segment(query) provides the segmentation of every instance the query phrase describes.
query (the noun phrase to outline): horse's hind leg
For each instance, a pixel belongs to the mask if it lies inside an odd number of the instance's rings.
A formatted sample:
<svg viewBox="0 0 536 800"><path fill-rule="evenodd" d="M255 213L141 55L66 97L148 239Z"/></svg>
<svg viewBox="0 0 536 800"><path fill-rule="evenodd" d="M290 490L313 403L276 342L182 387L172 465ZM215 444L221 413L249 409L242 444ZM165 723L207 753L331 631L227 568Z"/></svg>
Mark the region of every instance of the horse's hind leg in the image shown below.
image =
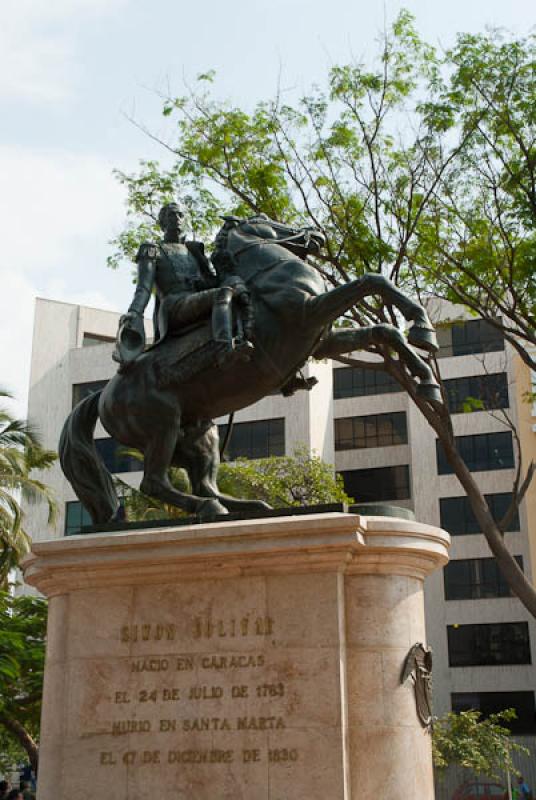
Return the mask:
<svg viewBox="0 0 536 800"><path fill-rule="evenodd" d="M193 492L197 495L213 498L221 503L230 511L263 511L272 508L266 503L259 500L252 500L240 499L221 493L216 482L220 463L218 427L214 425L201 435L186 452L181 448L182 458L186 461Z"/></svg>
<svg viewBox="0 0 536 800"><path fill-rule="evenodd" d="M376 295L400 310L406 320L413 323L408 334L408 340L410 344L431 352L437 351L438 347L436 336L425 309L398 289L391 281L381 275L373 273L368 273L357 279L342 285L324 294L313 297L308 302L306 308L306 316L311 316L328 324L343 314L366 297Z"/></svg>
<svg viewBox="0 0 536 800"><path fill-rule="evenodd" d="M401 361L406 365L412 375L420 380L416 392L422 397L432 403L442 403L441 393L430 366L407 344L404 337L396 327L385 324L368 327L335 331L322 340L314 352L313 357L318 359L333 358L359 350L366 350L373 345L386 345L397 352Z"/></svg>
<svg viewBox="0 0 536 800"><path fill-rule="evenodd" d="M169 479L168 472L175 450L180 431L179 420L173 426L164 430L153 432L150 442L144 451L144 475L139 489L145 494L194 514L198 514L202 518L226 513L226 509L213 496L207 499L184 493L173 487Z"/></svg>

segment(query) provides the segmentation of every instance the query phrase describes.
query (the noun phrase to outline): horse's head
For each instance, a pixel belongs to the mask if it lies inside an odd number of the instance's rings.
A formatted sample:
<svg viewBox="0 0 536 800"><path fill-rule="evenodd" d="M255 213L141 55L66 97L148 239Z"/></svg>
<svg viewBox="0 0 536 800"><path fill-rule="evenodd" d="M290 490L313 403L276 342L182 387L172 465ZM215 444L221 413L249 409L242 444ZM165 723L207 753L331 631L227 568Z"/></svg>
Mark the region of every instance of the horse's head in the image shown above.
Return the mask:
<svg viewBox="0 0 536 800"><path fill-rule="evenodd" d="M260 213L246 219L242 219L235 217L225 217L225 223L216 240L217 244L221 233L226 237L232 231L236 232L243 239L243 246L238 251L248 249L255 244L264 241L268 243L277 244L284 247L299 257L304 258L308 255L317 255L325 244L325 236L318 230L311 227L296 228L270 219L267 215Z"/></svg>

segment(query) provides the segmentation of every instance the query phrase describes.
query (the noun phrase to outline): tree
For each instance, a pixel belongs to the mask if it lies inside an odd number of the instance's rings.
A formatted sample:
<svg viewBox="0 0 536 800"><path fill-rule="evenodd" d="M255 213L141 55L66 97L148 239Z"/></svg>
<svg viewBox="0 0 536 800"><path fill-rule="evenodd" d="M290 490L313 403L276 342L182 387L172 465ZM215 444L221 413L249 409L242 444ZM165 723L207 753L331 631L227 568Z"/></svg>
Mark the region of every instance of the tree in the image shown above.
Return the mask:
<svg viewBox="0 0 536 800"><path fill-rule="evenodd" d="M526 748L512 740L508 724L515 717L515 713L511 708L483 719L480 712L474 710L457 713L451 712L434 721L432 740L434 766L440 775L451 765L457 765L471 770L477 775L483 775L500 780L504 779L505 774L519 774L513 762L513 754L530 754Z"/></svg>
<svg viewBox="0 0 536 800"><path fill-rule="evenodd" d="M20 501L32 503L45 499L49 510L49 523L54 522L56 507L49 489L41 482L31 477L31 470L48 468L58 458L54 452L43 449L36 433L27 422L14 419L6 408L0 407L0 588L6 588L10 571L19 564L22 557L30 550L30 539L23 526L23 514ZM0 397L10 397L5 391L0 391Z"/></svg>
<svg viewBox="0 0 536 800"><path fill-rule="evenodd" d="M317 454L310 455L305 448L297 448L292 456L280 457L272 457L256 460L240 458L231 463L221 465L219 473L219 484L222 491L237 497L263 500L276 508L339 502L343 503L354 502L345 493L342 478L334 475L333 466L324 462Z"/></svg>
<svg viewBox="0 0 536 800"><path fill-rule="evenodd" d="M496 31L485 35L461 35L447 57L452 70L450 78L426 108L431 124L467 138L458 160L443 177L441 191L435 192L420 230L420 247L415 254L425 268L424 273L441 296L462 303L501 331L529 367L536 369L535 256L536 232L536 78L534 67L536 56L536 36L513 40Z"/></svg>
<svg viewBox="0 0 536 800"><path fill-rule="evenodd" d="M30 596L13 597L7 591L0 593L0 725L7 736L25 751L34 771L37 773L38 761L38 734L40 721L44 667L47 611L47 603L43 598Z"/></svg>
<svg viewBox="0 0 536 800"><path fill-rule="evenodd" d="M410 14L404 10L382 37L378 57L371 69L360 63L332 67L325 92L316 88L290 106L280 94L271 102L260 102L248 111L213 97L214 73L205 73L185 96L164 98L163 114L175 123L170 142L160 141L175 158L171 169L163 170L154 162L142 162L138 174L117 173L128 194L129 221L117 240L109 263L115 267L124 255L132 259L139 240L152 230L158 206L176 194L189 198L193 227L206 238L214 233L218 212L247 215L261 211L276 219L316 226L326 237L326 252L315 264L329 286L336 286L368 271L382 273L423 300L430 295L457 302L499 329L527 364L533 364L534 322L534 186L536 181L534 39L503 39L494 31L481 36L459 36L456 46L443 56L419 37ZM536 616L536 592L504 544L504 531L530 484L535 466L523 463L517 436L517 465L512 505L503 521L494 520L485 498L458 450L447 405L433 405L418 396L415 383L396 354L384 346L372 346L376 361L334 357L347 364L389 372L408 393L437 435L506 580L531 613ZM371 301L352 308L339 323L348 326L400 321L393 309ZM439 364L433 359L435 377L440 381Z"/></svg>
<svg viewBox="0 0 536 800"><path fill-rule="evenodd" d="M240 458L232 462L220 464L218 480L221 491L236 497L262 500L277 508L328 503L351 503L352 499L345 493L342 478L334 475L333 467L315 454L311 455L302 447L296 449L292 456L266 458L255 460ZM122 484L126 491L125 504L128 518L134 520L174 518L186 515L180 509L154 500ZM188 478L183 470L173 468L170 472L170 479L173 485L182 491L189 491ZM138 458L142 455L135 453Z"/></svg>

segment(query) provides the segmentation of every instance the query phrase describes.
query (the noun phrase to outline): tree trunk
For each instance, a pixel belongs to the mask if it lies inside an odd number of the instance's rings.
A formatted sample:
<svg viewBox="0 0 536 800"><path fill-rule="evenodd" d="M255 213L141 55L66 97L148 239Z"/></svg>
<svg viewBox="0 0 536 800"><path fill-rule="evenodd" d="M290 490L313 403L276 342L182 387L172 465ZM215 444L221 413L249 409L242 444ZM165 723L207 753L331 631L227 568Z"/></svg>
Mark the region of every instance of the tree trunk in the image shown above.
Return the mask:
<svg viewBox="0 0 536 800"><path fill-rule="evenodd" d="M438 413L427 402L416 396L413 387L405 386L408 390L414 401L426 418L442 443L448 461L452 467L468 498L471 508L504 577L513 593L517 596L530 613L536 618L536 589L530 582L505 544L503 535L490 512L486 501L472 474L457 451L452 435Z"/></svg>
<svg viewBox="0 0 536 800"><path fill-rule="evenodd" d="M0 714L0 723L17 739L28 755L29 761L34 772L37 776L38 766L38 746L32 737L20 722L3 714Z"/></svg>
<svg viewBox="0 0 536 800"><path fill-rule="evenodd" d="M536 618L536 589L529 581L506 546L503 535L492 516L485 500L471 473L455 448L454 444L440 437L448 460L465 491L474 514L505 579L512 590L532 615Z"/></svg>

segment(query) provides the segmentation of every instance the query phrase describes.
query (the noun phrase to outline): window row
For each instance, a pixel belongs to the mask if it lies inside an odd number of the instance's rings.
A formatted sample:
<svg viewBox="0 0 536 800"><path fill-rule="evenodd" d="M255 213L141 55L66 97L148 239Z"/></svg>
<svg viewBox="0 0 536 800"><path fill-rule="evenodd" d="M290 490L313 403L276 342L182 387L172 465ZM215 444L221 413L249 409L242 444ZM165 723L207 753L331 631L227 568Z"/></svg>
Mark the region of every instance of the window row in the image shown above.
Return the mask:
<svg viewBox="0 0 536 800"><path fill-rule="evenodd" d="M72 391L72 404L73 408L84 399L90 395L103 389L108 382L108 379L75 384L73 384Z"/></svg>
<svg viewBox="0 0 536 800"><path fill-rule="evenodd" d="M273 456L285 456L285 429L284 418L276 418L251 422L235 423L232 430L225 456L230 460L242 457L257 459ZM226 431L227 425L219 425L219 436L223 441Z"/></svg>
<svg viewBox="0 0 536 800"><path fill-rule="evenodd" d="M402 391L400 386L387 372L380 370L365 369L356 367L340 367L333 370L333 387L334 399L394 393Z"/></svg>
<svg viewBox="0 0 536 800"><path fill-rule="evenodd" d="M91 346L114 343L116 341L115 337L106 335L87 332L83 333L82 347L86 347Z"/></svg>
<svg viewBox="0 0 536 800"><path fill-rule="evenodd" d="M475 534L481 533L481 529L473 513L467 496L457 496L453 497L440 499L440 521L441 527L448 531L452 536ZM485 494L486 502L495 521L499 524L509 509L512 499L512 493ZM520 530L520 524L519 515L517 510L507 528L511 532Z"/></svg>
<svg viewBox="0 0 536 800"><path fill-rule="evenodd" d="M454 625L447 626L449 666L454 667L515 665L531 664L531 657L528 622L515 622Z"/></svg>
<svg viewBox="0 0 536 800"><path fill-rule="evenodd" d="M482 410L491 410L509 407L509 398L507 376L505 372L488 374L449 379L444 381L445 390L447 395L447 400L450 412L454 414Z"/></svg>
<svg viewBox="0 0 536 800"><path fill-rule="evenodd" d="M409 465L398 465L387 467L343 471L339 473L342 476L346 493L357 503L391 501L411 498L410 477Z"/></svg>
<svg viewBox="0 0 536 800"><path fill-rule="evenodd" d="M405 412L394 412L381 414L350 417L336 419L334 424L335 434L335 450L357 449L405 444L408 440L406 416Z"/></svg>
<svg viewBox="0 0 536 800"><path fill-rule="evenodd" d="M505 469L514 467L514 457L512 441L512 435L510 431L499 432L460 436L456 436L456 446L461 457L471 471L488 471ZM453 474L453 469L447 459L441 442L437 439L436 444L437 465L439 474Z"/></svg>
<svg viewBox="0 0 536 800"><path fill-rule="evenodd" d="M513 596L510 588L502 574L495 559L489 557L487 558L461 559L451 560L444 569L444 581L445 597L446 601L457 600L499 598ZM521 556L515 556L516 560L521 569L523 569L523 560Z"/></svg>
<svg viewBox="0 0 536 800"><path fill-rule="evenodd" d="M499 351L504 350L504 338L501 331L485 320L470 320L456 322L447 326L438 326L437 331L437 336L440 349L438 353L438 357L448 357Z"/></svg>
<svg viewBox="0 0 536 800"><path fill-rule="evenodd" d="M110 436L105 438L95 439L95 445L98 453L105 465L108 471L113 474L118 473L123 473L143 471L143 462L134 456L128 453L126 448Z"/></svg>
<svg viewBox="0 0 536 800"><path fill-rule="evenodd" d="M533 691L513 691L509 692L487 692L453 693L451 697L451 703L452 711L459 713L463 711L476 710L481 712L484 717L512 708L516 711L516 717L508 722L508 726L513 734L518 735L536 733L536 710L535 695Z"/></svg>

